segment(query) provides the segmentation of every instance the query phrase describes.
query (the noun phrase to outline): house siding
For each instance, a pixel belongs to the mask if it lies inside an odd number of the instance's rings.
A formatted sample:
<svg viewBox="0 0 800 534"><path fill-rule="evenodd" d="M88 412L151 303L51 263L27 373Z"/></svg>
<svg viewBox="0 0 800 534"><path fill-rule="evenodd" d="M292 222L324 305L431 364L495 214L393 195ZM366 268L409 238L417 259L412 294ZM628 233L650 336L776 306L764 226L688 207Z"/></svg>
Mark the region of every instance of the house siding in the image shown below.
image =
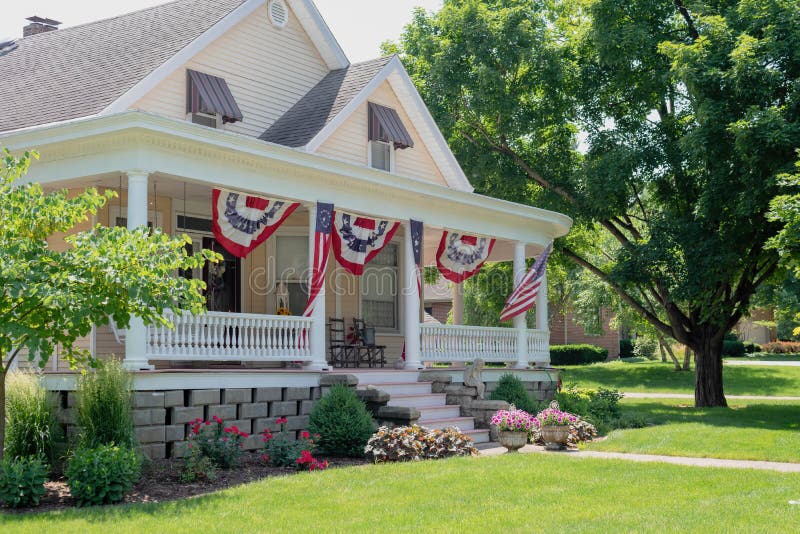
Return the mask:
<svg viewBox="0 0 800 534"><path fill-rule="evenodd" d="M225 79L244 116L244 121L225 125L225 130L255 137L259 136L308 91L328 73L326 65L292 11L287 26L278 29L269 22L267 9L266 4L227 32L153 89L135 104L133 108L181 119L186 115L186 68L221 77Z"/></svg>

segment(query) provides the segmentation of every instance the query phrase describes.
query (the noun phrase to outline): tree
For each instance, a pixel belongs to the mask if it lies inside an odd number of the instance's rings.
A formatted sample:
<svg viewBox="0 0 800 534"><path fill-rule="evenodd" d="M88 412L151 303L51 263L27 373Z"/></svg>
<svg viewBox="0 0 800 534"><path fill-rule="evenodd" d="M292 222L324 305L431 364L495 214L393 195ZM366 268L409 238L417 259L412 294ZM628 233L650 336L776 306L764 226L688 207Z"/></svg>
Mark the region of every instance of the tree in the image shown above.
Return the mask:
<svg viewBox="0 0 800 534"><path fill-rule="evenodd" d="M775 271L779 255L764 246L780 226L766 219L770 200L777 194L778 176L791 168L800 139L800 11L793 0L724 0L716 2L633 0L447 0L437 14L418 10L395 47L479 192L517 198L571 214L577 227L599 227L617 243L612 250L568 236L557 244L561 252L606 283L657 330L691 348L696 355L695 406L725 406L721 355L723 338L748 309L754 290Z"/></svg>
<svg viewBox="0 0 800 534"><path fill-rule="evenodd" d="M202 281L175 276L176 270L200 267L208 260L219 261L219 255L206 251L189 256L185 249L189 237L172 238L157 230L95 227L89 231L74 233L65 238L70 247L61 253L48 246L47 238L56 233L69 234L77 224L86 220L88 214L95 214L115 193L101 193L92 188L70 198L66 190L46 194L40 184L14 184L26 172L35 153L15 158L5 148L0 153L0 249L0 458L3 450L5 431L5 379L12 363L25 350L29 361L38 360L40 366L44 366L58 344L71 364L92 363L90 355L74 346L76 339L89 333L93 325L109 324L109 316L121 327L127 327L132 316L141 317L145 323L171 324L164 312L167 308L198 313L203 311Z"/></svg>

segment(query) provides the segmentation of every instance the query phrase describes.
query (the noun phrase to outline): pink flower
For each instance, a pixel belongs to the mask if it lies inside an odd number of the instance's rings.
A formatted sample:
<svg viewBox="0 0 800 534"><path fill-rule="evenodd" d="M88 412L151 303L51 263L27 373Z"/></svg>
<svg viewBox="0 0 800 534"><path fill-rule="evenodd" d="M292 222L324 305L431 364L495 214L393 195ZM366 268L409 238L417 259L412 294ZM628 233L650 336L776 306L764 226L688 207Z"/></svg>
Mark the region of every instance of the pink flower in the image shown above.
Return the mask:
<svg viewBox="0 0 800 534"><path fill-rule="evenodd" d="M280 417L275 420L275 423L280 425L288 423L287 422L287 418L285 417Z"/></svg>
<svg viewBox="0 0 800 534"><path fill-rule="evenodd" d="M304 439L308 439L310 438L310 434L309 432L304 430L304 431L301 432L301 438Z"/></svg>

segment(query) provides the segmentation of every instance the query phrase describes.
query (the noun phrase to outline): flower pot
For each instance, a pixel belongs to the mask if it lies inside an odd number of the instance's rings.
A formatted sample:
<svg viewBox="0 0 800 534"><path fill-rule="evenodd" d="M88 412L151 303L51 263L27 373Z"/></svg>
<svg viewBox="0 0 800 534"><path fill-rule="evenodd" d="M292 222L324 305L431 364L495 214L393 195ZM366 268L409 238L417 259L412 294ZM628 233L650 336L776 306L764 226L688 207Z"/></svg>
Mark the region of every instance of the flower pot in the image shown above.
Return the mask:
<svg viewBox="0 0 800 534"><path fill-rule="evenodd" d="M498 431L499 440L500 444L506 448L508 453L516 452L526 444L528 439L528 433L525 431Z"/></svg>
<svg viewBox="0 0 800 534"><path fill-rule="evenodd" d="M561 450L565 448L568 440L570 429L568 425L547 425L541 427L541 434L547 450Z"/></svg>

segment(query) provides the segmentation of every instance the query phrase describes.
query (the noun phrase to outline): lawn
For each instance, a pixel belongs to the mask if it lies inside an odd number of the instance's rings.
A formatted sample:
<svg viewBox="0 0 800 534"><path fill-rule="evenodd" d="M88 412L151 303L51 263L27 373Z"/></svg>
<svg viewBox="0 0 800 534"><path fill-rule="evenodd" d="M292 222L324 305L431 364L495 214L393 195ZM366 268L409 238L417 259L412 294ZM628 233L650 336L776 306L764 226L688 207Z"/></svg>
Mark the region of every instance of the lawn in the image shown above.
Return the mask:
<svg viewBox="0 0 800 534"><path fill-rule="evenodd" d="M634 453L790 462L800 462L800 402L762 401L730 401L730 408L712 408L698 409L687 405L690 401L671 399L623 399L622 408L624 413L641 415L654 426L641 429L618 430L611 432L605 440L589 444L588 449Z"/></svg>
<svg viewBox="0 0 800 534"><path fill-rule="evenodd" d="M782 354L760 353L754 353L738 358L724 358L725 361L777 361L800 361L800 354L795 353L793 354Z"/></svg>
<svg viewBox="0 0 800 534"><path fill-rule="evenodd" d="M576 383L582 387L612 387L624 392L694 393L694 372L676 372L671 364L651 361L632 363L614 361L583 366L568 366L562 374L563 384ZM800 396L800 367L754 366L724 366L723 376L725 393L731 395Z"/></svg>
<svg viewBox="0 0 800 534"><path fill-rule="evenodd" d="M154 532L413 532L719 532L730 531L749 532L800 531L800 507L788 503L800 498L800 476L762 471L717 469L570 457L563 453L471 458L337 469L267 480L186 501L70 511L26 516L0 515L0 525L15 533Z"/></svg>

